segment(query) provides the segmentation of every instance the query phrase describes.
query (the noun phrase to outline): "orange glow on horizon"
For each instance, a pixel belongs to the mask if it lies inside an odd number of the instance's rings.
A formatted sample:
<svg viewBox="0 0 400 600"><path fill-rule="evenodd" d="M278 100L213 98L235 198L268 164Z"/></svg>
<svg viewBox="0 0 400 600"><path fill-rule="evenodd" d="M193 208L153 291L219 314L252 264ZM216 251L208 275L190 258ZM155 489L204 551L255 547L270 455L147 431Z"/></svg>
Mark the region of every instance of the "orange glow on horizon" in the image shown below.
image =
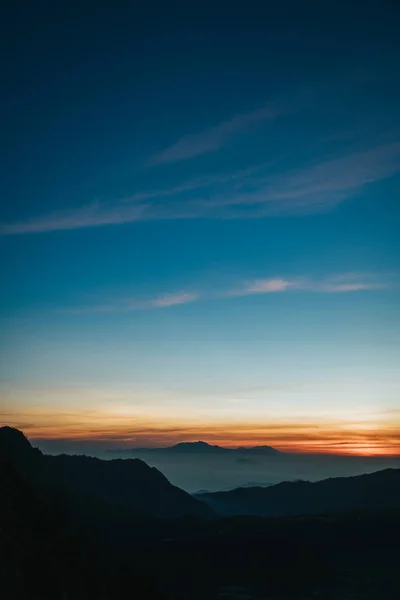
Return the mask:
<svg viewBox="0 0 400 600"><path fill-rule="evenodd" d="M265 418L263 422L252 423L215 421L207 423L195 417L179 420L175 416L159 418L125 413L121 410L78 410L70 412L30 408L25 411L3 413L2 422L19 428L32 440L48 439L63 440L73 443L93 443L104 448L142 446L167 446L182 442L204 441L210 444L228 447L269 445L286 452L370 456L400 456L400 428L399 415L380 415L364 415L364 419L338 418Z"/></svg>

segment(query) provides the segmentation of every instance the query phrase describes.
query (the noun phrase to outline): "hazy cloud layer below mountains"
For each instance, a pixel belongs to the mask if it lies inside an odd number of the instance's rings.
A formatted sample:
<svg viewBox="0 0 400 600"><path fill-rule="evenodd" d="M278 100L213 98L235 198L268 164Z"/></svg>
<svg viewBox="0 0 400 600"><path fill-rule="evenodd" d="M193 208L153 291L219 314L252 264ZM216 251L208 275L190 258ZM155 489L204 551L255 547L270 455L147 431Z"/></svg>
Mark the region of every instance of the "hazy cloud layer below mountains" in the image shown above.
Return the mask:
<svg viewBox="0 0 400 600"><path fill-rule="evenodd" d="M88 447L83 450L86 454L108 459L119 458L139 458L158 469L175 485L191 493L195 493L201 490L218 491L249 484L260 485L274 484L286 480L302 479L312 481L317 481L325 478L357 475L365 473L371 473L380 469L400 467L400 457L370 457L329 455L279 454L275 456L266 456L243 453L214 453L208 454L188 452L172 453L167 451L125 450L108 452L92 450ZM38 445L42 451L56 454L64 450L49 442L42 442Z"/></svg>

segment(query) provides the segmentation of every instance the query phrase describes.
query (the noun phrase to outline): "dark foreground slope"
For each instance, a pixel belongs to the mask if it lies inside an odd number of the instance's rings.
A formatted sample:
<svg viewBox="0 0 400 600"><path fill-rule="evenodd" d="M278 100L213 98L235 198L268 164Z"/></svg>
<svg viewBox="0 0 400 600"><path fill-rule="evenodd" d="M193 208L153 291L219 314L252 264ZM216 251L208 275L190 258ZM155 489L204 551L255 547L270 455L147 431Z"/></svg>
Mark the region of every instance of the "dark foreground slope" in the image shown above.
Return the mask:
<svg viewBox="0 0 400 600"><path fill-rule="evenodd" d="M268 487L239 488L225 492L196 494L196 497L208 503L211 508L221 515L243 515L272 516L320 514L357 510L380 511L390 509L400 509L400 469L386 469L370 474L351 477L332 478L316 482L299 481L293 482L285 482Z"/></svg>
<svg viewBox="0 0 400 600"><path fill-rule="evenodd" d="M2 598L12 600L126 600L126 589L132 590L132 596L150 600L164 598L153 578L142 569L138 568L133 561L125 562L116 559L105 547L99 546L97 540L89 537L81 531L66 500L61 497L53 495L40 486L35 485L27 474L21 471L11 462L0 456L0 593Z"/></svg>
<svg viewBox="0 0 400 600"><path fill-rule="evenodd" d="M60 485L52 486L40 468L42 454L34 451L24 437L2 431L0 449L0 596L12 600L120 600L124 599L209 600L220 598L308 600L398 600L398 540L400 536L400 513L395 511L348 514L321 517L279 518L237 517L221 519L184 518L178 519L156 519L134 516L125 508L110 509L110 504L94 502L94 494L81 493L77 503L76 495ZM101 522L109 530L106 538L98 533ZM82 475L76 478L77 488Z"/></svg>
<svg viewBox="0 0 400 600"><path fill-rule="evenodd" d="M182 593L179 597L206 600L210 598L221 598L279 600L398 600L400 579L398 575L400 523L400 512L390 512L377 514L363 513L321 517L315 516L275 518L238 517L206 522L202 528L177 535L172 539L156 545L149 550L149 556L162 580L171 582L171 588Z"/></svg>
<svg viewBox="0 0 400 600"><path fill-rule="evenodd" d="M186 516L208 517L212 514L211 509L182 490L172 485L161 472L138 459L106 461L90 457L64 455L54 456L44 455L38 450L33 448L22 433L9 427L2 427L0 431L0 452L4 457L8 456L14 463L34 481L73 500L82 507L88 501L94 502L98 505L107 506L111 509L129 511L132 515L165 518L174 518Z"/></svg>

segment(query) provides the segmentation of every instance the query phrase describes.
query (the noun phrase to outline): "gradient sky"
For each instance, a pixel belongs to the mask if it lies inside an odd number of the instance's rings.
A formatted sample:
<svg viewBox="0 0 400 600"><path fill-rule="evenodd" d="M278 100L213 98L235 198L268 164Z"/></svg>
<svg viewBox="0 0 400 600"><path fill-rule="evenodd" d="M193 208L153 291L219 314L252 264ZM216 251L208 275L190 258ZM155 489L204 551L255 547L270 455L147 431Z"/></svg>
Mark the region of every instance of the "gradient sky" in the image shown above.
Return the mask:
<svg viewBox="0 0 400 600"><path fill-rule="evenodd" d="M362 3L362 9L338 2L247 3L240 13L231 7L176 10L164 4L149 13L113 3L110 7L46 4L13 7L2 22L1 203L0 233L1 269L1 406L4 422L21 427L32 438L86 439L106 445L153 445L200 439L230 445L265 443L287 450L400 454L400 216L399 212L400 152L399 14L392 2Z"/></svg>

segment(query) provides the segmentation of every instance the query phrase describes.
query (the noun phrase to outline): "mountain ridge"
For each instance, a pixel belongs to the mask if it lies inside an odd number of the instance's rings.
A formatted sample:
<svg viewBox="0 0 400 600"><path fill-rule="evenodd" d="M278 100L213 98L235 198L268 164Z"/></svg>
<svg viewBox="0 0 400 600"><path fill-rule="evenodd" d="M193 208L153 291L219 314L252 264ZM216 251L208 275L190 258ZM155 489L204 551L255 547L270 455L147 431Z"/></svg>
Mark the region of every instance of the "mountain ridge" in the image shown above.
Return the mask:
<svg viewBox="0 0 400 600"><path fill-rule="evenodd" d="M248 454L279 455L284 453L276 449L271 446L265 445L250 447L241 446L233 448L216 445L213 445L203 441L195 441L193 442L180 442L171 446L155 447L140 447L122 448L108 449L107 452L112 453L144 452L159 453L165 452L170 453L210 454L214 453L223 454L233 453Z"/></svg>
<svg viewBox="0 0 400 600"><path fill-rule="evenodd" d="M333 477L314 482L300 480L296 481L286 481L267 487L239 487L229 491L195 494L195 497L205 502L221 516L246 515L265 517L331 513L350 510L383 510L400 508L400 469L388 468L373 473L347 477Z"/></svg>
<svg viewBox="0 0 400 600"><path fill-rule="evenodd" d="M0 430L0 459L13 464L18 470L28 476L35 485L43 486L55 493L71 497L76 505L84 506L87 501L93 501L115 509L127 510L138 516L149 516L163 518L175 518L184 516L211 517L213 512L209 507L180 488L175 486L157 469L148 465L140 459L123 459L107 460L79 455L47 455L32 447L29 441L20 430L2 426Z"/></svg>

